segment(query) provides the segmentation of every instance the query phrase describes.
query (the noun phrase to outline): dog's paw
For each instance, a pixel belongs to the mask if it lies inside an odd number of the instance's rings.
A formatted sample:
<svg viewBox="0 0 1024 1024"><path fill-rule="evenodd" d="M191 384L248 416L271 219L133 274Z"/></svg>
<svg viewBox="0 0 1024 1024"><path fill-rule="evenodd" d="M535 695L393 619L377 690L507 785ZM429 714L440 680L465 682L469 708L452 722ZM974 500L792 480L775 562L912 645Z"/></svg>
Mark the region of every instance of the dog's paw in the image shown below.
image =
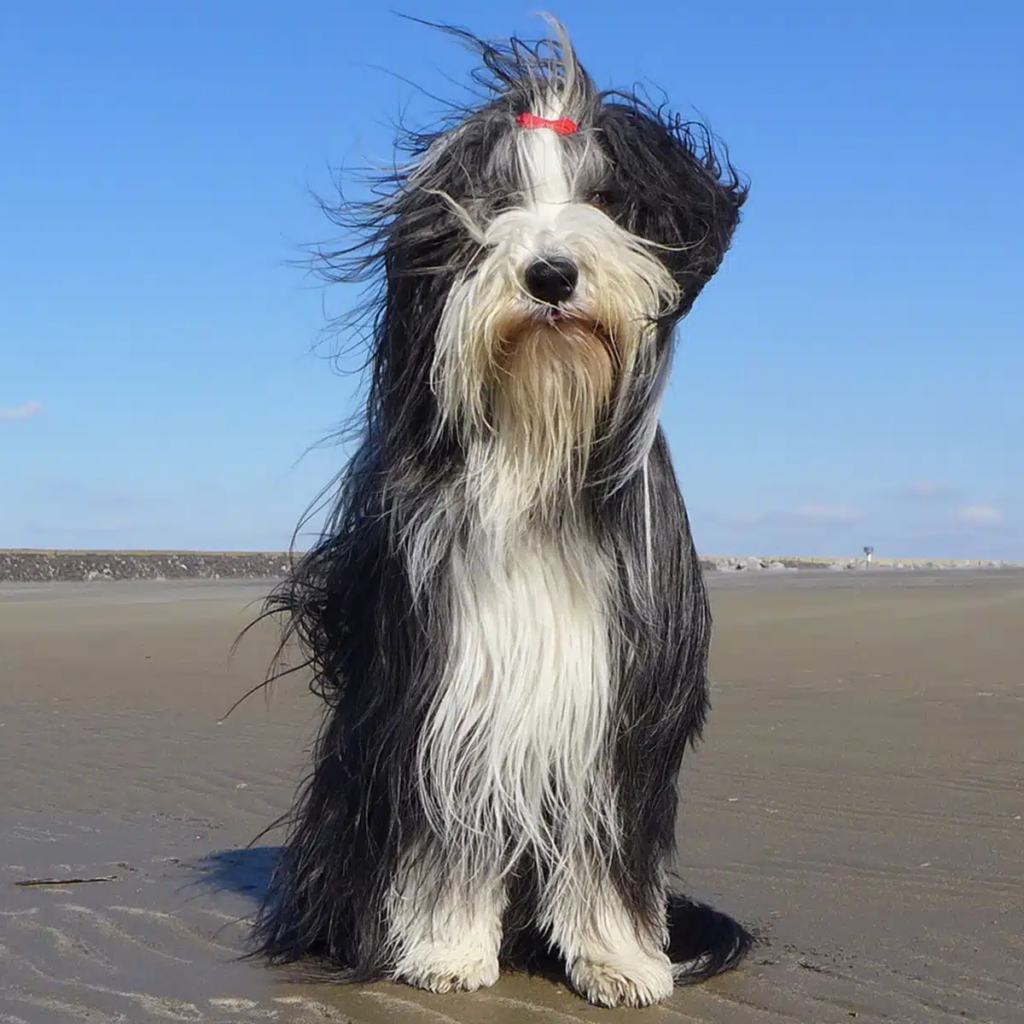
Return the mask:
<svg viewBox="0 0 1024 1024"><path fill-rule="evenodd" d="M674 986L671 965L666 955L652 955L638 951L630 955L605 956L600 959L579 958L573 963L569 973L573 987L590 1002L603 1007L644 1007L663 1001L672 994Z"/></svg>
<svg viewBox="0 0 1024 1024"><path fill-rule="evenodd" d="M416 987L437 993L445 993L457 991L472 991L493 985L499 978L499 965L496 957L483 957L478 953L454 950L442 953L437 951L413 964L406 964L395 973L396 980L400 980Z"/></svg>

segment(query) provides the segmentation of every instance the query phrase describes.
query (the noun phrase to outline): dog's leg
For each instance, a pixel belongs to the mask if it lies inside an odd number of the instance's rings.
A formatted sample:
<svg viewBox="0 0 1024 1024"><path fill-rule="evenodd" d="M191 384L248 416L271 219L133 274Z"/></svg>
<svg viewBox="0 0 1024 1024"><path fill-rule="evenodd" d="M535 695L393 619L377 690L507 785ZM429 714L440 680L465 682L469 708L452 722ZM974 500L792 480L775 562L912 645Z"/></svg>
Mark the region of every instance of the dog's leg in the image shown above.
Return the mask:
<svg viewBox="0 0 1024 1024"><path fill-rule="evenodd" d="M418 987L440 993L460 990L471 991L494 984L499 976L498 954L502 935L502 917L507 901L503 880L478 874L456 881L448 870L440 870L431 862L416 865L402 873L402 879L389 900L389 923L394 951L393 977Z"/></svg>
<svg viewBox="0 0 1024 1024"><path fill-rule="evenodd" d="M666 952L667 929L663 923L653 929L641 923L629 912L604 865L596 863L577 853L548 883L542 897L542 919L564 958L569 979L578 992L591 1002L606 1007L641 1007L659 1002L670 996L674 987L672 968ZM665 922L663 912L658 922Z"/></svg>

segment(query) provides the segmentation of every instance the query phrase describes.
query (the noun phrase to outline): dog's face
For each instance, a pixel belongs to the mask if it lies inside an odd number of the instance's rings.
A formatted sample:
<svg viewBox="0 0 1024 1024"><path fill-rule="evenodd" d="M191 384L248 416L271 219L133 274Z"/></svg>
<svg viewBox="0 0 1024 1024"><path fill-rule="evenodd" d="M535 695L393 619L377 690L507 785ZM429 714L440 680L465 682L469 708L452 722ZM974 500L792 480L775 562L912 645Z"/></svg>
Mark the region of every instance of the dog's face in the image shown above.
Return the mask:
<svg viewBox="0 0 1024 1024"><path fill-rule="evenodd" d="M488 436L505 438L538 475L555 476L580 454L639 391L649 407L658 404L673 324L686 313L726 252L746 193L729 167L726 181L707 132L670 118L624 94L599 94L563 36L545 52L515 43L507 51L478 42L498 97L439 134L422 140L416 161L393 201L385 261L396 317L428 319L431 338L429 376L440 424L465 442Z"/></svg>
<svg viewBox="0 0 1024 1024"><path fill-rule="evenodd" d="M505 130L493 140L491 164L464 195L445 194L475 249L451 286L437 336L435 380L442 408L461 423L581 437L601 407L610 401L615 385L631 375L646 344L653 345L657 325L679 308L683 288L663 259L670 254L625 227L621 201L627 183L616 177L620 172L596 125L602 108L586 111L571 90L536 90L487 111L443 140L434 159L465 168L460 152L475 132L496 120Z"/></svg>

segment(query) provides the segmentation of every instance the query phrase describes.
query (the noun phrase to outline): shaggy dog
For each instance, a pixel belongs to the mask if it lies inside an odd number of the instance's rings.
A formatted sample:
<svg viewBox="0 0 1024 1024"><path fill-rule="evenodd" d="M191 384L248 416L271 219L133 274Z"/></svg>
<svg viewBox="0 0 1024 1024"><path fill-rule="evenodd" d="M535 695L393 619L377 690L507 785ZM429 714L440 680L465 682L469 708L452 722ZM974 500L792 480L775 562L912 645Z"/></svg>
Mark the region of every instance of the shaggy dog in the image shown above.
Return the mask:
<svg viewBox="0 0 1024 1024"><path fill-rule="evenodd" d="M329 279L377 279L372 321L371 379L357 451L345 471L324 533L270 600L267 614L286 613L286 639L299 641L327 709L311 775L302 791L286 848L256 925L259 951L275 963L314 958L344 979L396 978L436 992L489 986L505 964L541 948L558 957L577 992L603 1006L652 1004L683 984L734 966L750 945L748 933L724 915L669 892L679 768L708 711L709 608L685 510L658 418L677 327L727 252L747 190L706 129L623 92L599 92L557 22L549 41L495 45L456 31L482 57L486 101L430 134L410 137L410 163L384 181L377 200L353 210L362 232L354 247L320 256Z"/></svg>

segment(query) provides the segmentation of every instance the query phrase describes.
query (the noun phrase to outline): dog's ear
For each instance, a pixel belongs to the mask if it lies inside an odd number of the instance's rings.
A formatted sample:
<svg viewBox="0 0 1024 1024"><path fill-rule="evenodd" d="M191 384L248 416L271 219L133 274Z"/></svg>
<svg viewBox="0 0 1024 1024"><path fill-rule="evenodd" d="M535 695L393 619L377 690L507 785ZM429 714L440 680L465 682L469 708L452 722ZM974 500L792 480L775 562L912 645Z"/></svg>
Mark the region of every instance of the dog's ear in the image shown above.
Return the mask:
<svg viewBox="0 0 1024 1024"><path fill-rule="evenodd" d="M594 122L608 163L608 211L622 227L662 248L655 250L682 289L683 299L677 313L683 316L718 268L731 243L748 190L726 156L719 154L710 131L702 124L687 121L646 105L629 96L603 103Z"/></svg>

